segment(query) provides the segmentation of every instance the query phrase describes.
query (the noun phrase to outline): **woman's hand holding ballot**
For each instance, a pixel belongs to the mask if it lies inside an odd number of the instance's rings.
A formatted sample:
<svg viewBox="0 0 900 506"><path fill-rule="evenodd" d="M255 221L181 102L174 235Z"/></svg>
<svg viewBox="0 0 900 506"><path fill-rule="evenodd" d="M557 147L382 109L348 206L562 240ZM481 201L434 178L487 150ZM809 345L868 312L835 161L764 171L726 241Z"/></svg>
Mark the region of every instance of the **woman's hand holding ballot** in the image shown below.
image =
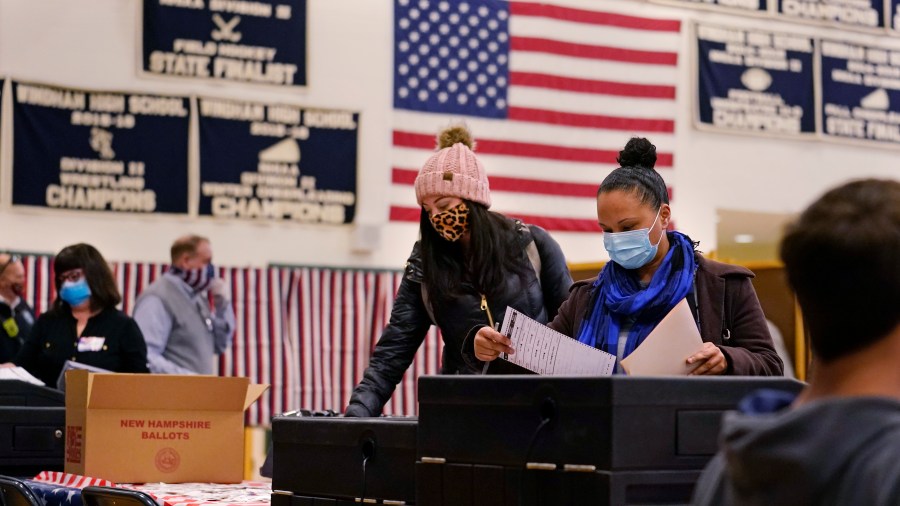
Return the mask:
<svg viewBox="0 0 900 506"><path fill-rule="evenodd" d="M511 346L511 340L496 330L488 326L484 326L476 334L474 340L474 345L475 355L478 360L487 362L495 360L501 353L515 354L515 350Z"/></svg>
<svg viewBox="0 0 900 506"><path fill-rule="evenodd" d="M493 328L484 326L476 334L474 340L475 355L477 359L486 362L492 361L499 357L501 353L515 354L515 350L511 346L511 340ZM696 366L689 375L722 375L727 369L727 361L721 350L712 343L706 342L700 350L686 359L687 364Z"/></svg>

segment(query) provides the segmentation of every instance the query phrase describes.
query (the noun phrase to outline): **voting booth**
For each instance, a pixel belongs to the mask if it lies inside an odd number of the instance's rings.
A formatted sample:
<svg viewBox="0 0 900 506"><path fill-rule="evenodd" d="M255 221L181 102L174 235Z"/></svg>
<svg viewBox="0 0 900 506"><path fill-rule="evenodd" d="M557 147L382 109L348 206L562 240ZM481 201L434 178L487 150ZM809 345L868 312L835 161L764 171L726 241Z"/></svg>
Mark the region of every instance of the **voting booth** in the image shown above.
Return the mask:
<svg viewBox="0 0 900 506"><path fill-rule="evenodd" d="M33 475L43 470L61 470L63 466L63 455L65 439L65 398L62 392L23 381L13 380L0 380L0 474L13 475Z"/></svg>
<svg viewBox="0 0 900 506"><path fill-rule="evenodd" d="M294 506L312 504L350 504L375 501L385 504L413 504L415 500L415 472L417 419L412 417L359 418L276 416L272 424L273 449L272 506Z"/></svg>
<svg viewBox="0 0 900 506"><path fill-rule="evenodd" d="M273 506L376 503L451 506L486 505L687 504L703 467L716 452L721 416L751 392L761 388L800 392L803 383L785 378L735 377L584 377L513 375L505 376L424 376L418 382L419 416L363 418L278 416L273 419Z"/></svg>
<svg viewBox="0 0 900 506"><path fill-rule="evenodd" d="M742 397L760 388L800 392L803 383L783 378L733 377L634 377L438 376L420 378L418 444L416 471L417 504L456 506L482 504L686 504L702 469L716 451L721 414L736 407Z"/></svg>

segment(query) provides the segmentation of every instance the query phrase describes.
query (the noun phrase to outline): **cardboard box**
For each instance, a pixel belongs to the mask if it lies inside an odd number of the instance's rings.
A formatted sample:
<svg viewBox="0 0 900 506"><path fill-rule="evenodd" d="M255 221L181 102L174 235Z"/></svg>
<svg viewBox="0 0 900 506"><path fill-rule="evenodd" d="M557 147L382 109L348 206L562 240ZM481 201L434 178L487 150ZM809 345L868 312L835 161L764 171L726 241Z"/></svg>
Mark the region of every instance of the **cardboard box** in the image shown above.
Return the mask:
<svg viewBox="0 0 900 506"><path fill-rule="evenodd" d="M269 386L250 383L248 378L208 376L94 373L82 370L67 371L65 472L125 483L163 482L194 482L237 483L243 479L244 427L244 412Z"/></svg>

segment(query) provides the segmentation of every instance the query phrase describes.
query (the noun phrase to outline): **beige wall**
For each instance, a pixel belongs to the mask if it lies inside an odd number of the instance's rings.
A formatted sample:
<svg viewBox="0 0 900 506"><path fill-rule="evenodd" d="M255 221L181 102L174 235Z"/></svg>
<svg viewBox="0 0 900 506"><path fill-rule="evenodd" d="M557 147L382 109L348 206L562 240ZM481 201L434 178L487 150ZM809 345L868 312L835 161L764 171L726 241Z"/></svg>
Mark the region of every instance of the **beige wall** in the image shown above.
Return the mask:
<svg viewBox="0 0 900 506"><path fill-rule="evenodd" d="M311 265L401 267L418 232L413 224L389 224L386 196L390 190L392 2L388 0L309 0L309 88L281 90L271 87L138 77L138 0L1 0L0 5L0 76L58 85L111 90L187 94L261 101L275 101L311 107L332 107L360 111L357 220L375 242L361 241L371 251L353 252L357 239L357 226L326 226L213 220L194 217L113 216L10 208L10 128L4 129L0 151L0 247L50 253L76 241L92 242L111 259L166 261L169 242L181 233L196 232L212 237L217 263L236 265L264 265L268 262ZM898 177L895 149L697 132L692 128L691 47L688 21L693 19L803 33L845 37L865 43L885 42L886 37L726 15L625 0L603 0L592 4L622 6L634 14L676 17L684 20L680 59L674 181L676 223L709 251L716 248L716 208L778 213L796 212L827 188L854 176ZM571 262L593 262L606 258L599 234L555 234ZM9 107L5 107L4 128L9 126ZM586 1L566 0L571 5L584 6Z"/></svg>

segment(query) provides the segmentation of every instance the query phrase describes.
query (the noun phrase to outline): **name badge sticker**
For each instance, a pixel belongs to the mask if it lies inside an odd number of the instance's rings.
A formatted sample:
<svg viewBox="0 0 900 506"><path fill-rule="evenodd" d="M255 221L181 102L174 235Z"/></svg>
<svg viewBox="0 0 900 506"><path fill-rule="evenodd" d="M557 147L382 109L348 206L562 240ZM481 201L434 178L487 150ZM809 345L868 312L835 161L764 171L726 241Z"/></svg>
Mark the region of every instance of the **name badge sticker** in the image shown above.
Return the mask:
<svg viewBox="0 0 900 506"><path fill-rule="evenodd" d="M105 343L105 337L80 337L77 346L77 351L82 352L94 352L101 351Z"/></svg>

